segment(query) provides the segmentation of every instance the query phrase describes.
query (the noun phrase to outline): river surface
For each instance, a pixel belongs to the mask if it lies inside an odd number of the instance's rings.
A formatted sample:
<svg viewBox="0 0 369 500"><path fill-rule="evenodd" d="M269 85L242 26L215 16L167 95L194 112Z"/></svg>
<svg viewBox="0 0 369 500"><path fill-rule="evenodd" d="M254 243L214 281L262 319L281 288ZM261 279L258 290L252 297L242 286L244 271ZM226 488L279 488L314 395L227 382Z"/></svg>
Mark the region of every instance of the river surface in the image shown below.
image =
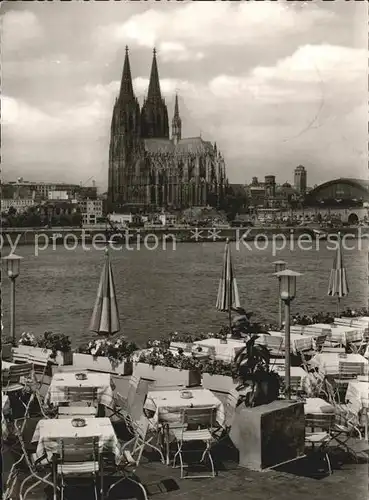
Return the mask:
<svg viewBox="0 0 369 500"><path fill-rule="evenodd" d="M132 250L111 251L111 257L122 331L130 339L143 344L150 338L156 338L174 331L189 332L214 331L227 322L227 314L216 311L215 304L223 257L224 243L180 243L174 251L169 244L167 249L148 250L144 248ZM16 325L17 337L25 330L38 335L48 330L69 335L74 345L93 336L88 329L104 259L103 250L85 250L80 246L71 252L60 246L48 249L35 256L32 245L17 248L17 253L23 257L20 276L16 279ZM326 295L330 271L336 251L326 248L329 243L320 241L320 251L287 248L273 255L271 246L263 250L232 245L232 254L241 302L246 309L254 312L254 321L276 321L278 305L277 298L277 280L271 275L274 271L273 260L280 259L287 261L289 268L304 274L297 281L297 296L292 304L291 311L310 314L319 311L335 311L335 301ZM344 255L350 290L349 296L343 300L343 306L367 307L367 266L368 242L363 240L351 240L350 245L357 247L352 250L346 250ZM9 331L9 281L4 273L2 292L4 335Z"/></svg>

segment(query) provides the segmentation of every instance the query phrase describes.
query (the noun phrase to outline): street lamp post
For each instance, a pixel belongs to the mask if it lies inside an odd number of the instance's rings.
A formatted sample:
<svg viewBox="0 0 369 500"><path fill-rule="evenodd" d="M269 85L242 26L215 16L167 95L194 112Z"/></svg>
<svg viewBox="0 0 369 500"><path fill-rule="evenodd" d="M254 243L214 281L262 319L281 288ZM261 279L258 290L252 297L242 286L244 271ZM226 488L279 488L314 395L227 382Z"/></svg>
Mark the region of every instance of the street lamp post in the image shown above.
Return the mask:
<svg viewBox="0 0 369 500"><path fill-rule="evenodd" d="M296 280L297 276L302 276L302 274L286 269L275 274L280 280L280 298L285 304L285 384L286 398L290 400L290 304L296 295Z"/></svg>
<svg viewBox="0 0 369 500"><path fill-rule="evenodd" d="M19 274L20 270L20 262L23 257L18 256L14 254L11 254L1 259L6 263L7 274L11 281L10 310L11 308L10 327L10 332L13 346L16 346L15 329L15 281Z"/></svg>
<svg viewBox="0 0 369 500"><path fill-rule="evenodd" d="M282 318L283 302L280 296L281 290L280 292L281 286L281 279L282 278L278 277L279 292L279 297L278 302L279 300L278 317L278 321L279 329L283 328L282 327ZM278 260L274 262L273 263L275 267L275 273L278 273L285 270L286 268L286 262L281 260Z"/></svg>

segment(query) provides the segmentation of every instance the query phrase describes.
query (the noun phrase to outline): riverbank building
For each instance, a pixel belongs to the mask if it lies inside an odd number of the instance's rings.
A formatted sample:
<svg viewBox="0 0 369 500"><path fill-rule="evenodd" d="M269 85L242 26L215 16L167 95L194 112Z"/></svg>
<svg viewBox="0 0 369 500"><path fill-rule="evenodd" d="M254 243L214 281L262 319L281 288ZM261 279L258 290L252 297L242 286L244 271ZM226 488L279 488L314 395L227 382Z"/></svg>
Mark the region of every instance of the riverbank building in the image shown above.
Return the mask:
<svg viewBox="0 0 369 500"><path fill-rule="evenodd" d="M154 49L148 92L141 107L133 89L129 56L127 46L119 94L115 102L112 117L109 156L108 192L109 211L126 209L155 210L162 208L183 209L190 207L220 206L224 197L227 183L224 157L218 150L216 145L199 137L182 138L182 125L177 94L175 98L174 112L170 131L167 105L161 93L156 53Z"/></svg>

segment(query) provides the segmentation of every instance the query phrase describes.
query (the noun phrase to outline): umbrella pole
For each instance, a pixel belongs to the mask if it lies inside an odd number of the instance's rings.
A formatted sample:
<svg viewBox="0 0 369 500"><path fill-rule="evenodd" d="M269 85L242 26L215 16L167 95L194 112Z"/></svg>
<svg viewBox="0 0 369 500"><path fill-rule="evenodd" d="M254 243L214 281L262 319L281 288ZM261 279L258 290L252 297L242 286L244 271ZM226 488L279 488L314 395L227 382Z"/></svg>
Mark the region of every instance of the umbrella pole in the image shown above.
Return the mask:
<svg viewBox="0 0 369 500"><path fill-rule="evenodd" d="M337 317L339 317L340 311L340 297L337 297Z"/></svg>
<svg viewBox="0 0 369 500"><path fill-rule="evenodd" d="M231 312L231 308L230 306L228 311L229 317L229 322L230 334L232 334L232 323Z"/></svg>

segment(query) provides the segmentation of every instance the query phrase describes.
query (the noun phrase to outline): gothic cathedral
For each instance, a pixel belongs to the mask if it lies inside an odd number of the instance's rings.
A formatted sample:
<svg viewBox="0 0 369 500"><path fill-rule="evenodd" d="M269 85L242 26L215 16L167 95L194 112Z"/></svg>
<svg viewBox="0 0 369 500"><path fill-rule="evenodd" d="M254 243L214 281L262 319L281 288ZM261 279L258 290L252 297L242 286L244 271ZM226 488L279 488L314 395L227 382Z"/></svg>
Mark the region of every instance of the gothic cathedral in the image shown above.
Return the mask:
<svg viewBox="0 0 369 500"><path fill-rule="evenodd" d="M182 124L179 112L178 96L175 97L175 106L170 139L167 105L161 95L159 76L155 48L153 58L148 93L141 109L133 90L132 79L127 46L119 95L116 99L112 117L109 156L109 167L108 190L109 209L117 211L128 207L146 210L155 210L163 208L181 209L190 207L211 205L216 206L220 204L223 198L227 181L226 176L224 158L217 149L216 145L204 140L200 137L182 138Z"/></svg>

